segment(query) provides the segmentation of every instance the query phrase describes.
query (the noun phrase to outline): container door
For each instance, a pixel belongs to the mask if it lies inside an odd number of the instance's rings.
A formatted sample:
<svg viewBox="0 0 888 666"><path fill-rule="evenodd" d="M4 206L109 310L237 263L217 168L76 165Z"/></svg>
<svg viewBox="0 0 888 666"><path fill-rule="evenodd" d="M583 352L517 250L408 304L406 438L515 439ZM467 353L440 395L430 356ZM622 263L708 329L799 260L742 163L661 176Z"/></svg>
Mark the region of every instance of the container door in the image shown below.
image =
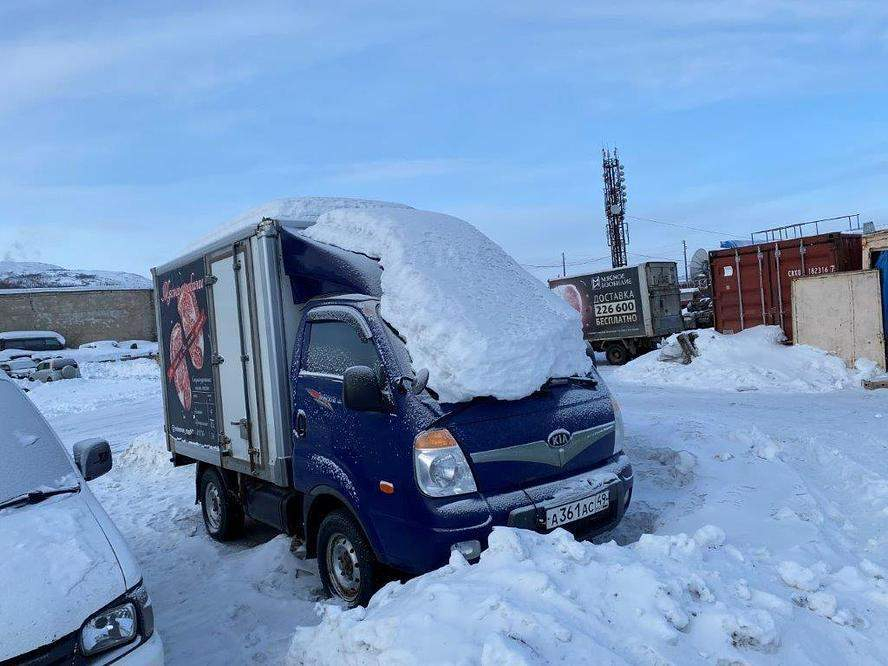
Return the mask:
<svg viewBox="0 0 888 666"><path fill-rule="evenodd" d="M797 278L830 274L839 271L837 245L841 237L837 235L806 237L791 241L786 241L775 244L774 254L775 286L775 293L779 298L782 305L782 326L787 339L792 340L794 335L792 297L792 282ZM777 323L781 323L778 317Z"/></svg>
<svg viewBox="0 0 888 666"><path fill-rule="evenodd" d="M215 318L216 350L221 358L217 359L220 388L222 421L220 430L224 433L230 459L246 463L252 472L260 462L258 458L258 440L255 417L257 413L253 343L253 331L249 295L251 286L247 266L248 254L242 244L237 244L233 252L211 262L211 273L217 280L213 288L213 303Z"/></svg>
<svg viewBox="0 0 888 666"><path fill-rule="evenodd" d="M773 257L767 246L758 246L755 252L748 255L748 261L752 274L749 287L750 293L746 327L779 323L777 309L774 298L775 294L773 274Z"/></svg>
<svg viewBox="0 0 888 666"><path fill-rule="evenodd" d="M725 333L735 333L754 326L773 323L771 308L773 299L771 289L771 270L767 252L756 247L752 247L730 253L720 253L712 258L711 263L715 308L716 330Z"/></svg>

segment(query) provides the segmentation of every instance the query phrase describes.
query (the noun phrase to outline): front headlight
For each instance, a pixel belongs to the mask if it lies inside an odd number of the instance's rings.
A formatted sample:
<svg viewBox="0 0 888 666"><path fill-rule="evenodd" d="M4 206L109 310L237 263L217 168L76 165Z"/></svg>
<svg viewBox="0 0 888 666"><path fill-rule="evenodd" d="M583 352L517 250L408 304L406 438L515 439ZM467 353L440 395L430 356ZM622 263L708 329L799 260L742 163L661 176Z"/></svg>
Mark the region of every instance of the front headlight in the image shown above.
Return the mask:
<svg viewBox="0 0 888 666"><path fill-rule="evenodd" d="M122 605L102 611L91 618L84 626L81 631L81 645L84 655L91 655L108 650L132 641L138 633L138 617L134 603L129 602Z"/></svg>
<svg viewBox="0 0 888 666"><path fill-rule="evenodd" d="M445 429L435 429L420 433L414 443L414 461L416 482L422 492L433 497L444 497L477 492L477 487L468 463L461 449L449 431Z"/></svg>
<svg viewBox="0 0 888 666"><path fill-rule="evenodd" d="M615 430L614 448L613 455L623 451L624 431L624 426L621 408L617 400L612 396L610 397L614 414Z"/></svg>
<svg viewBox="0 0 888 666"><path fill-rule="evenodd" d="M80 633L80 640L83 654L88 656L107 651L130 642L140 633L143 641L151 637L154 631L154 621L153 608L145 586L141 583L126 594L125 602L97 613L86 622Z"/></svg>

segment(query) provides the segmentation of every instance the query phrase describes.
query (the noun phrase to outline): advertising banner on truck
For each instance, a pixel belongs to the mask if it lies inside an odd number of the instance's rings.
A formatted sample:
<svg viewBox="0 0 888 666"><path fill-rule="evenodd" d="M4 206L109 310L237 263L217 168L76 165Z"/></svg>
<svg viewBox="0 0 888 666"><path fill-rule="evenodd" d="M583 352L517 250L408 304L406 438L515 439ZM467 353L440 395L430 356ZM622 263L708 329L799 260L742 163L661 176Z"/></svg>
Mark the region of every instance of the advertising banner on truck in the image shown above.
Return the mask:
<svg viewBox="0 0 888 666"><path fill-rule="evenodd" d="M207 292L205 282L206 269L202 258L157 276L159 292L160 343L164 351L164 380L167 413L170 435L178 439L214 447L218 445L214 380L209 336Z"/></svg>
<svg viewBox="0 0 888 666"><path fill-rule="evenodd" d="M641 287L638 267L627 267L588 275L562 278L550 281L550 287L558 293L581 314L584 336L591 339L637 337L646 335L643 316Z"/></svg>

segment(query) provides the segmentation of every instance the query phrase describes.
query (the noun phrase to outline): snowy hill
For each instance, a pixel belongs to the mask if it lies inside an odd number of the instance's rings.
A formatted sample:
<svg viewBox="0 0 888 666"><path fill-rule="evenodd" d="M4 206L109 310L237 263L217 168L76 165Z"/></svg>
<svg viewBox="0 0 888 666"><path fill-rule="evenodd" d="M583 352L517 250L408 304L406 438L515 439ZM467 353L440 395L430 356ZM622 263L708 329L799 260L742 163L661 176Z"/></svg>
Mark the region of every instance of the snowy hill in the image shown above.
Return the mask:
<svg viewBox="0 0 888 666"><path fill-rule="evenodd" d="M62 268L56 265L34 262L0 261L0 290L27 289L151 289L151 282L145 277L132 273Z"/></svg>

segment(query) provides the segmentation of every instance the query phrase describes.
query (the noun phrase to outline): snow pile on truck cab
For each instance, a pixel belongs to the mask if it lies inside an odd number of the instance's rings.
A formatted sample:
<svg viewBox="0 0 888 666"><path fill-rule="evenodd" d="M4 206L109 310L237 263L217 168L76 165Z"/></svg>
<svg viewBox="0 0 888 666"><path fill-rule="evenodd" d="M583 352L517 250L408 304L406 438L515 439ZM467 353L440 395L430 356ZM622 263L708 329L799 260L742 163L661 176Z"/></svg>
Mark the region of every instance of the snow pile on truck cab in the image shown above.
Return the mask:
<svg viewBox="0 0 888 666"><path fill-rule="evenodd" d="M829 654L835 662L852 663L854 655L886 653L863 634L863 621L846 605L856 600L844 581L854 578L864 586L869 575L850 566L837 575L819 574L794 562L766 563L732 545L722 529L708 524L694 533L665 536L646 534L632 546L579 542L560 528L548 536L510 528L495 528L478 564L469 565L456 553L444 568L402 584L393 581L374 596L368 607L344 611L340 606L321 604L322 624L297 630L289 651L290 663L299 664L566 664L606 663L687 664L812 663Z"/></svg>
<svg viewBox="0 0 888 666"><path fill-rule="evenodd" d="M758 326L730 335L721 334L711 329L697 330L696 345L700 355L687 365L662 360L670 356L680 356L675 335L665 341L662 349L644 355L615 370L614 375L621 381L650 384L684 386L690 388L737 391L756 390L766 391L823 392L859 386L862 379L869 378L876 373L876 364L865 360L858 361L856 369L848 369L842 360L822 350L806 345L786 346L783 331L778 326Z"/></svg>
<svg viewBox="0 0 888 666"><path fill-rule="evenodd" d="M445 214L401 208L338 209L321 215L316 224L302 232L312 239L376 258L383 268L381 314L405 340L415 369L428 368L430 375L429 385L446 402L459 402L482 396L516 400L534 392L550 378L586 373L592 367L585 351L579 315L556 294L522 268L496 244L465 221Z"/></svg>

